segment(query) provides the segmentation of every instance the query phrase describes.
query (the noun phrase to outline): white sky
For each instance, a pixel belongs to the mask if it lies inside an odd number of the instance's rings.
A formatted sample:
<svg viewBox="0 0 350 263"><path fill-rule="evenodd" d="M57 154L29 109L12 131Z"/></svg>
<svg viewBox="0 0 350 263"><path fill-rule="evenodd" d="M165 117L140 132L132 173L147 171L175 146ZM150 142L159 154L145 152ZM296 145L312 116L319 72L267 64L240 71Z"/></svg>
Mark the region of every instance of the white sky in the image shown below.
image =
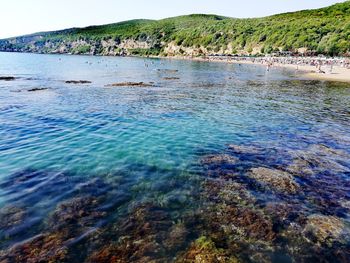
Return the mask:
<svg viewBox="0 0 350 263"><path fill-rule="evenodd" d="M0 0L0 38L10 37L42 31L46 31L62 29L73 27L79 27L117 22L137 18L158 19L175 16L196 13L216 14L226 16L243 18L246 17L258 17L285 12L307 9L323 7L339 2L345 2L342 0L175 0L171 1L161 0L51 0Z"/></svg>

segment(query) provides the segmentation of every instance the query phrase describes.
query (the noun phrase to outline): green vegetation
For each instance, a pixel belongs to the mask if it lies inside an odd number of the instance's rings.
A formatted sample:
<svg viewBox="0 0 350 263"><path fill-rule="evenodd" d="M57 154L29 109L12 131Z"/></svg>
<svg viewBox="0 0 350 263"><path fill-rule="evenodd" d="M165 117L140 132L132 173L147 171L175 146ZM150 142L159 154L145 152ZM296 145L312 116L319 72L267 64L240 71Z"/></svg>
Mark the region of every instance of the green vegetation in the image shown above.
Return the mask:
<svg viewBox="0 0 350 263"><path fill-rule="evenodd" d="M155 48L145 49L140 48L136 48L134 49L129 49L129 53L132 55L139 56L156 56L160 54L160 50Z"/></svg>
<svg viewBox="0 0 350 263"><path fill-rule="evenodd" d="M291 51L296 52L302 49L316 54L337 55L350 55L350 0L330 7L314 10L309 10L283 14L263 18L247 19L237 19L213 15L191 15L165 19L157 21L149 20L134 20L114 24L81 28L76 28L53 32L41 33L0 41L0 50L17 51L42 52L48 53L65 52L80 54L90 53L94 54L111 55L127 54L144 56L151 55L175 55L166 51L169 44L180 47L176 54L187 54L184 50L189 49L207 53L246 54L271 53L277 51ZM130 40L136 43L147 43L147 47L141 45L129 47L125 42ZM66 44L72 42L78 43L74 45Z"/></svg>
<svg viewBox="0 0 350 263"><path fill-rule="evenodd" d="M72 53L75 54L86 54L90 53L91 47L90 45L84 44L85 45L80 45L75 48L72 49Z"/></svg>

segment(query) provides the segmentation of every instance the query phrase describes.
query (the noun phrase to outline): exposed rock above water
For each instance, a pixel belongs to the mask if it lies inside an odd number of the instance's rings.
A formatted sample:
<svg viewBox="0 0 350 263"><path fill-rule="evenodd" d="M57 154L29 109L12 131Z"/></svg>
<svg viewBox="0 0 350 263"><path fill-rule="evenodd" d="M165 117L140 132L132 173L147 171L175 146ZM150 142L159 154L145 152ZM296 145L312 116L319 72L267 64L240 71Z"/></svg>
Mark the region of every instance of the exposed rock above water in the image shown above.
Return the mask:
<svg viewBox="0 0 350 263"><path fill-rule="evenodd" d="M154 85L154 83L152 82L148 83L142 82L122 82L118 83L115 83L106 85L106 87L153 87Z"/></svg>
<svg viewBox="0 0 350 263"><path fill-rule="evenodd" d="M162 79L167 80L178 80L181 78L175 77L165 77Z"/></svg>
<svg viewBox="0 0 350 263"><path fill-rule="evenodd" d="M48 90L48 88L33 88L26 91L30 92L34 92L39 91Z"/></svg>
<svg viewBox="0 0 350 263"><path fill-rule="evenodd" d="M15 77L11 76L0 76L0 80L7 81L12 81L16 79Z"/></svg>
<svg viewBox="0 0 350 263"><path fill-rule="evenodd" d="M67 80L69 81L65 81L65 83L70 84L88 84L92 83L91 81L83 80Z"/></svg>

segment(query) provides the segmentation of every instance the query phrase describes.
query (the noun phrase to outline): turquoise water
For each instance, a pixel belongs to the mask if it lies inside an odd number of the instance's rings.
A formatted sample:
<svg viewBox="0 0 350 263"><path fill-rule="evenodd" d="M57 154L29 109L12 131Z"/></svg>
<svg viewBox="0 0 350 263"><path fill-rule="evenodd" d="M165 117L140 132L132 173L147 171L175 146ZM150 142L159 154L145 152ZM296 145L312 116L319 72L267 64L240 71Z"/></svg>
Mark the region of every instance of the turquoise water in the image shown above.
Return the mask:
<svg viewBox="0 0 350 263"><path fill-rule="evenodd" d="M340 217L348 229L348 219L350 160L346 154L350 154L350 85L342 83L306 80L293 71L276 68L268 72L261 66L154 59L77 56L0 53L0 76L15 76L13 81L0 81L0 206L4 210L9 207L19 208L15 214L22 219L4 226L0 234L0 246L9 258L7 250L42 233L51 233L55 227L48 223L61 204L82 196L103 198L97 209L105 212L101 217L89 217L89 224L66 240L77 239L72 248L62 241L69 256L62 261L87 260L92 250L104 247L99 243L119 242L122 230L118 229L113 237L98 237L99 245L90 240L97 230L110 229L131 217L135 209L151 204L166 210L171 222L184 222L190 232L181 246L147 256L164 262L174 260L200 236L211 236L208 225L197 222L187 223L186 216L208 201L202 199L202 185L207 178L208 169L201 160L208 155L226 153L229 144L252 146L263 149L261 154L240 156L241 163L229 168L231 172L244 173L248 168L261 166L284 169L293 159L294 153L316 145L322 145L342 152L329 158L343 168L335 171L333 165L321 173L324 185L338 185L326 193L325 200L346 203L334 213L331 203L323 206L306 203L313 190L311 180L296 178L306 194L297 201L306 209L306 213ZM272 261L283 258L287 262L296 258L291 253L280 248L277 252L265 252ZM250 192L260 201L254 204L260 208L274 197L250 187ZM152 83L152 87L109 87L113 82L141 82ZM89 84L66 84L66 80L89 80ZM237 257L245 262L255 260L237 252ZM217 247L225 247L224 243L212 237ZM348 238L340 247L345 250L349 248ZM327 248L328 254L339 250L332 246ZM290 202L288 198L275 197L279 201ZM279 241L274 240L272 247L280 247ZM34 88L47 88L39 91L28 91ZM310 248L309 255L319 256ZM2 218L11 218L7 211ZM236 181L244 185L245 178ZM82 252L77 256L77 246ZM84 204L78 210L90 205Z"/></svg>

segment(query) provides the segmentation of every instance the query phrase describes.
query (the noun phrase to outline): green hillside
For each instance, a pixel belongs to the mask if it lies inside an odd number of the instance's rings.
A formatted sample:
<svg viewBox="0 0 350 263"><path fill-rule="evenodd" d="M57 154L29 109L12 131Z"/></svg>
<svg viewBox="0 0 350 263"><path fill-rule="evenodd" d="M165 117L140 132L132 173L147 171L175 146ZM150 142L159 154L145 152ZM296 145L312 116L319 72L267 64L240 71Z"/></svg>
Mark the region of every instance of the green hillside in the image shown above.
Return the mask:
<svg viewBox="0 0 350 263"><path fill-rule="evenodd" d="M156 21L152 20L134 20L113 24L83 28L74 28L60 31L40 33L0 41L0 50L7 51L48 53L61 53L107 55L161 55L165 56L182 55L199 56L205 54L237 54L241 55L270 53L278 51L308 52L329 55L350 55L350 0L326 8L281 14L263 18L245 19L237 19L213 15L200 14L170 18Z"/></svg>

